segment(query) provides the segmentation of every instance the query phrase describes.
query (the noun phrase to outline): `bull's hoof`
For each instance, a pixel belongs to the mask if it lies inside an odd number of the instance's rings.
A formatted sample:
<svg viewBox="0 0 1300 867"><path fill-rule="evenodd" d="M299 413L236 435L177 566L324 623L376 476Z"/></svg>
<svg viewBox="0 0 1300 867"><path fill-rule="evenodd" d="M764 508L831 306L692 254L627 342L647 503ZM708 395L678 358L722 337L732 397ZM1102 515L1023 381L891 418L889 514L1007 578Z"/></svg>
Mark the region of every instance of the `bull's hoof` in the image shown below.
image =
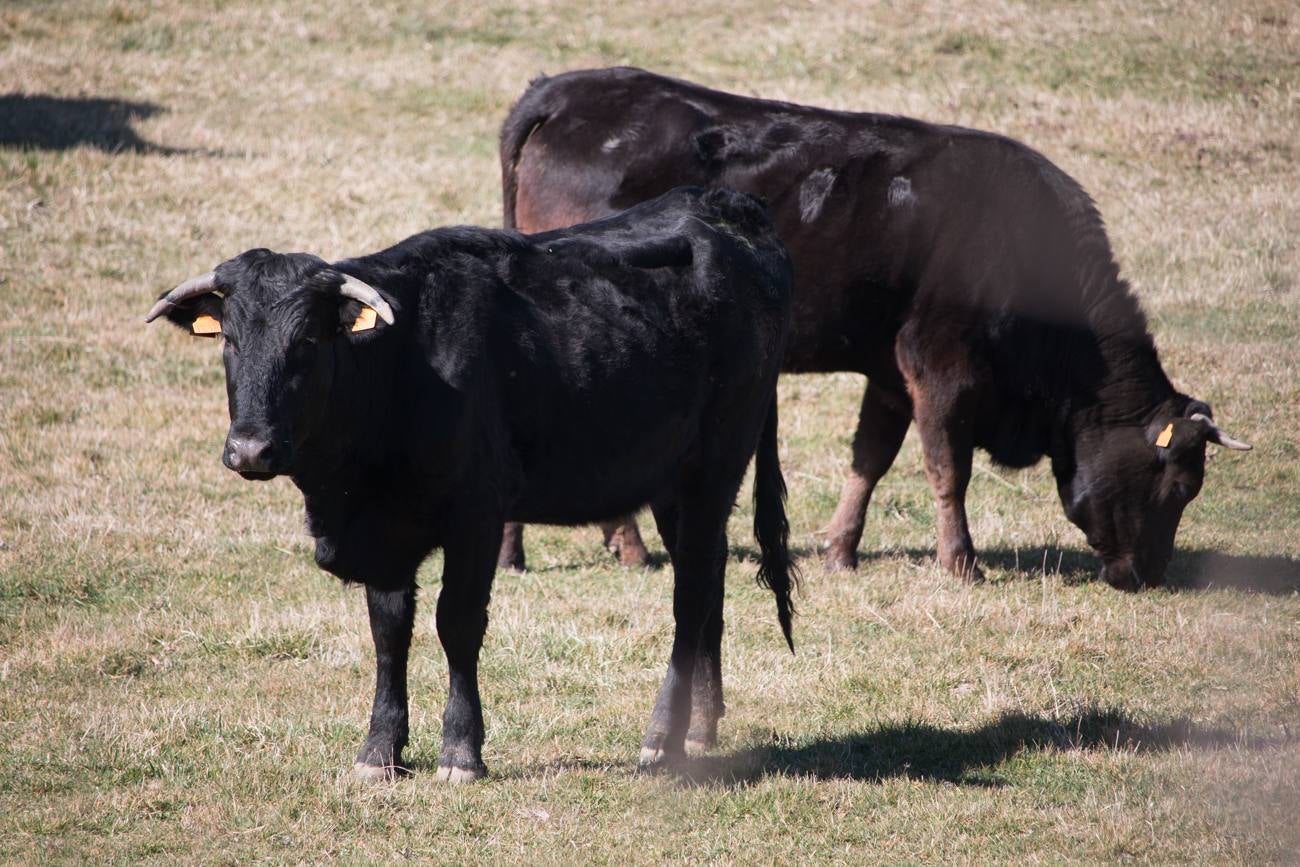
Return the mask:
<svg viewBox="0 0 1300 867"><path fill-rule="evenodd" d="M486 767L472 768L462 768L450 766L439 766L435 774L435 780L455 784L474 782L487 776Z"/></svg>
<svg viewBox="0 0 1300 867"><path fill-rule="evenodd" d="M372 765L357 761L352 768L352 777L356 780L367 783L380 783L394 780L409 774L408 769L395 765Z"/></svg>
<svg viewBox="0 0 1300 867"><path fill-rule="evenodd" d="M716 747L717 743L716 737L712 739L694 739L688 737L685 742L685 748L687 756L698 756L705 755Z"/></svg>

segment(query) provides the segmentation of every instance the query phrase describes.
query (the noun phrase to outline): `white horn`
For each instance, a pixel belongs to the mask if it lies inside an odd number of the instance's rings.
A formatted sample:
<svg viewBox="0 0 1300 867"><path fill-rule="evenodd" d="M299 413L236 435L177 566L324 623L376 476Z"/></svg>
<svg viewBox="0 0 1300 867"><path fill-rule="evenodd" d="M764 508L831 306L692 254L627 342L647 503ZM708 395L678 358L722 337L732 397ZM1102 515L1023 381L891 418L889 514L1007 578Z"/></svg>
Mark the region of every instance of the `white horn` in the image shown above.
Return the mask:
<svg viewBox="0 0 1300 867"><path fill-rule="evenodd" d="M1208 439L1227 448L1235 450L1251 450L1252 446L1229 435L1220 430L1211 418L1201 413L1193 413L1188 419L1192 421L1202 421L1207 425L1210 431Z"/></svg>
<svg viewBox="0 0 1300 867"><path fill-rule="evenodd" d="M159 316L167 312L189 298L214 292L216 288L214 270L185 281L170 291L155 303L145 318L146 323L151 322Z"/></svg>
<svg viewBox="0 0 1300 867"><path fill-rule="evenodd" d="M391 308L374 287L350 275L342 274L343 282L339 290L340 294L354 299L370 307L389 325L394 324L394 315Z"/></svg>

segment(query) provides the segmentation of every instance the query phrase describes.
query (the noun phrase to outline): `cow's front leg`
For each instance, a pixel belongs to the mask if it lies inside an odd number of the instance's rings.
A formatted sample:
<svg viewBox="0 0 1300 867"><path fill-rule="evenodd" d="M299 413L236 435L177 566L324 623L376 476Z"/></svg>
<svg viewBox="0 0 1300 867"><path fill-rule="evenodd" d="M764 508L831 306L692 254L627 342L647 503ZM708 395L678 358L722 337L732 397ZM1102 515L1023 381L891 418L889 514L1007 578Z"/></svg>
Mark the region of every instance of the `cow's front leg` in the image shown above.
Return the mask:
<svg viewBox="0 0 1300 867"><path fill-rule="evenodd" d="M407 742L409 730L407 683L407 664L415 611L415 589L413 584L407 588L389 591L367 587L366 592L371 630L376 652L376 684L368 737L357 756L353 771L358 778L369 780L388 779L404 773L401 754Z"/></svg>
<svg viewBox="0 0 1300 867"><path fill-rule="evenodd" d="M969 416L958 412L940 412L932 405L914 401L916 419L921 437L925 471L936 499L936 519L938 534L938 558L942 566L955 575L969 581L979 580L982 576L976 562L976 556L969 530L965 505L965 497L972 470L973 448L969 427Z"/></svg>
<svg viewBox="0 0 1300 867"><path fill-rule="evenodd" d="M862 536L866 512L875 486L890 468L900 449L911 421L910 409L905 400L887 391L873 382L868 382L860 410L858 425L853 442L853 455L850 473L844 484L837 508L828 526L824 565L829 570L850 570L857 566L857 548Z"/></svg>
<svg viewBox="0 0 1300 867"><path fill-rule="evenodd" d="M487 611L498 551L502 536L502 523L487 522L457 530L446 546L442 588L438 600L436 619L438 634L447 658L449 675L449 693L443 719L443 740L438 763L437 779L453 782L465 782L484 777L487 771L481 756L484 728L477 678L478 657L487 625Z"/></svg>

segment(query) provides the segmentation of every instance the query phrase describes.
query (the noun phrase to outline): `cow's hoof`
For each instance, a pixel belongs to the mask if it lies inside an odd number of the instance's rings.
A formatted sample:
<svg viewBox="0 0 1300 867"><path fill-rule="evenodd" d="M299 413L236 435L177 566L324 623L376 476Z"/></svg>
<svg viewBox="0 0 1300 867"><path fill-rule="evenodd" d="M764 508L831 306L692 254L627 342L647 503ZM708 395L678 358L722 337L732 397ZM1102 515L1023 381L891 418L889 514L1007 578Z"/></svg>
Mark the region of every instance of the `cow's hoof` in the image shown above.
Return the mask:
<svg viewBox="0 0 1300 867"><path fill-rule="evenodd" d="M642 546L634 547L623 546L619 551L617 555L621 567L631 569L637 569L644 568L649 562L649 555L646 549Z"/></svg>
<svg viewBox="0 0 1300 867"><path fill-rule="evenodd" d="M685 752L676 752L662 748L648 747L642 746L640 753L638 763L642 769L657 769L672 766L681 762L685 756Z"/></svg>
<svg viewBox="0 0 1300 867"><path fill-rule="evenodd" d="M487 775L486 768L462 768L450 766L439 766L435 774L435 779L440 782L458 784L472 782L483 778Z"/></svg>
<svg viewBox="0 0 1300 867"><path fill-rule="evenodd" d="M353 778L359 781L369 783L378 783L392 781L409 773L406 769L395 765L374 765L358 762L353 765L352 774Z"/></svg>
<svg viewBox="0 0 1300 867"><path fill-rule="evenodd" d="M696 739L688 738L685 742L685 748L687 755L694 756L698 756L705 755L716 747L717 743L716 738L712 739Z"/></svg>
<svg viewBox="0 0 1300 867"><path fill-rule="evenodd" d="M857 567L857 557L855 552L836 547L827 548L823 558L824 571L831 572L854 571Z"/></svg>

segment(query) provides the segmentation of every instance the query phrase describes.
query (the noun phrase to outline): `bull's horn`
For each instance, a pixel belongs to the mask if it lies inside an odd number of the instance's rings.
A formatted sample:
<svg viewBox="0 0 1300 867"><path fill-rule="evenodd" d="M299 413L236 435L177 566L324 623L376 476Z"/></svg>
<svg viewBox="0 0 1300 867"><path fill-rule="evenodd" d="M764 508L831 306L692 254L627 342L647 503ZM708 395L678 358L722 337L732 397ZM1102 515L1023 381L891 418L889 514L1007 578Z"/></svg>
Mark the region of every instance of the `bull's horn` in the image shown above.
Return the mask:
<svg viewBox="0 0 1300 867"><path fill-rule="evenodd" d="M352 298L370 307L389 325L394 324L394 315L391 308L374 287L350 275L342 274L343 282L339 290L341 295Z"/></svg>
<svg viewBox="0 0 1300 867"><path fill-rule="evenodd" d="M1192 421L1203 421L1209 429L1209 439L1214 442L1227 448L1235 450L1251 450L1252 446L1233 437L1220 430L1212 419L1203 413L1194 413L1188 417Z"/></svg>
<svg viewBox="0 0 1300 867"><path fill-rule="evenodd" d="M187 299L215 291L216 287L214 270L185 281L170 291L151 308L145 319L147 324Z"/></svg>

